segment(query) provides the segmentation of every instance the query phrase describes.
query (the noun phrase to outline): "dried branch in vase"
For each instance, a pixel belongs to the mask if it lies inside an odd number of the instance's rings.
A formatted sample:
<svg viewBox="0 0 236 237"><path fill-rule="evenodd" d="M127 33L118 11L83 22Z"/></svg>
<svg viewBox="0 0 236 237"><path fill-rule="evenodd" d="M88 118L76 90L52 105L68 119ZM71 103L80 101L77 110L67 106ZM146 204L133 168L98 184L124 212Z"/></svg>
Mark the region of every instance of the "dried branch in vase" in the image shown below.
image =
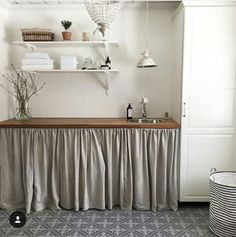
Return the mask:
<svg viewBox="0 0 236 237"><path fill-rule="evenodd" d="M13 73L6 73L2 75L3 80L5 80L4 84L0 83L0 86L6 90L9 94L16 98L18 106L17 108L16 115L16 119L22 120L26 120L31 118L29 108L29 101L32 96L36 94L44 87L45 83L39 84L39 78L36 73L33 73L21 71L17 71L12 64L13 69Z"/></svg>

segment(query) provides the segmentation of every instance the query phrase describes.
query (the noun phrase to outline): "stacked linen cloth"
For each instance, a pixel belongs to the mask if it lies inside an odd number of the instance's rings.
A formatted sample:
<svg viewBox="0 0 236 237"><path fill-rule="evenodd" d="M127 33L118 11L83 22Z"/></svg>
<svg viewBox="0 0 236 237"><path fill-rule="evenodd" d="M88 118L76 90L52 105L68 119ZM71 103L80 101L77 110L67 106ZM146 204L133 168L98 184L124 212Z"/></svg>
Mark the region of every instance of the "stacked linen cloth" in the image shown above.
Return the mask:
<svg viewBox="0 0 236 237"><path fill-rule="evenodd" d="M26 53L24 58L22 59L22 63L21 70L25 71L42 70L52 70L53 68L53 61L54 60L50 59L49 54L41 52L29 52L31 53Z"/></svg>
<svg viewBox="0 0 236 237"><path fill-rule="evenodd" d="M61 56L60 66L61 70L76 70L77 68L77 63L78 65L77 58L74 56Z"/></svg>

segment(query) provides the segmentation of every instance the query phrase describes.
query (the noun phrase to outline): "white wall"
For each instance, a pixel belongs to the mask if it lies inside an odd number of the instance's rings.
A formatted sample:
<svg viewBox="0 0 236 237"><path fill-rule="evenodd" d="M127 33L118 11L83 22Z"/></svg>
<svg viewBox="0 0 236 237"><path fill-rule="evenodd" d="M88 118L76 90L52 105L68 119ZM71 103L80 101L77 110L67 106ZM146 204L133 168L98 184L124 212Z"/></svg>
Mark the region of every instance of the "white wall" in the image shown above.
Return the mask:
<svg viewBox="0 0 236 237"><path fill-rule="evenodd" d="M155 3L150 4L150 22L149 26L150 40L150 50L159 67L152 69L137 69L136 65L145 46L145 5L141 3L125 3L115 21L111 26L110 39L119 41L120 45L119 48L114 48L111 52L111 57L114 68L118 68L121 71L111 79L111 92L110 96L106 96L103 86L104 81L102 75L90 74L42 74L41 79L47 83L45 88L41 91L39 95L32 100L32 105L33 116L44 117L48 116L85 117L95 117L99 116L112 117L122 117L126 116L126 106L130 101L133 105L136 115L140 115L140 105L138 102L139 98L144 95L150 98L150 103L148 106L148 116L162 116L165 111L171 112L171 102L173 67L173 44L174 26L172 18L174 14L174 10L171 3L167 4ZM21 40L21 34L20 29L30 27L42 27L51 28L55 31L57 40L61 40L61 30L60 21L66 19L70 20L74 23L71 29L73 33L73 40L81 40L81 32L86 31L93 32L95 28L95 24L90 19L83 5L79 5L79 7L67 9L58 8L40 9L12 9L10 12L8 26L11 33L11 40ZM99 49L71 48L45 48L40 50L48 51L55 60L57 67L60 54L72 54L77 55L81 63L84 56L91 56L97 60L103 61L103 50ZM13 63L19 66L20 59L23 57L25 50L15 45L14 50Z"/></svg>
<svg viewBox="0 0 236 237"><path fill-rule="evenodd" d="M9 35L8 36L7 26L8 10L0 3L0 56L1 54L0 61L0 74L1 74L5 73L9 66L9 61L10 53L8 41ZM5 120L11 117L12 116L11 111L12 113L11 104L12 106L12 101L11 99L6 92L6 91L1 88L0 89L0 121ZM0 79L1 83L4 83L2 79L3 78Z"/></svg>
<svg viewBox="0 0 236 237"><path fill-rule="evenodd" d="M181 120L181 99L182 79L183 57L183 49L184 23L184 9L182 5L177 9L174 19L174 46L173 63L174 67L173 71L172 84L171 105L172 116L174 120L178 121L180 124Z"/></svg>

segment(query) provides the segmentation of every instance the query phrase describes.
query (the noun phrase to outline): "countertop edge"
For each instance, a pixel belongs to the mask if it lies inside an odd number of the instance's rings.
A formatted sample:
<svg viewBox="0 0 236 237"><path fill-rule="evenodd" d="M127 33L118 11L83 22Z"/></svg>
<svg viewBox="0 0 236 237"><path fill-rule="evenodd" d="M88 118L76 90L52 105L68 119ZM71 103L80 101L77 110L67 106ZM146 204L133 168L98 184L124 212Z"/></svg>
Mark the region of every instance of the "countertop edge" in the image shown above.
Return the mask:
<svg viewBox="0 0 236 237"><path fill-rule="evenodd" d="M103 128L131 128L135 129L135 128L139 129L143 128L152 129L178 129L182 126L178 123L172 119L169 119L162 123L151 124L151 123L145 124L135 123L127 121L125 118L34 118L26 121L21 121L13 119L7 120L0 122L0 129L9 128L32 128L36 129L37 128L41 129L45 128L49 129L50 128L59 129L68 128L66 129L79 128L98 128L96 129Z"/></svg>

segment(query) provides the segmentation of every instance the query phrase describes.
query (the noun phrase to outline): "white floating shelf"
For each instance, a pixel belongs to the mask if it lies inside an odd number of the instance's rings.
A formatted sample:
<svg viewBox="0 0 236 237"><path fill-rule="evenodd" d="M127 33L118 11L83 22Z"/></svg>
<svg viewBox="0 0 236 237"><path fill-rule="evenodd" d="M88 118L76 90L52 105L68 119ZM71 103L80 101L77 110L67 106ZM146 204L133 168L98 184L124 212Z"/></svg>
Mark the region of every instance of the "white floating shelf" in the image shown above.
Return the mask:
<svg viewBox="0 0 236 237"><path fill-rule="evenodd" d="M76 70L65 70L57 69L54 69L50 70L40 70L24 71L32 74L37 73L104 73L105 75L105 82L104 84L106 95L109 95L110 93L110 83L111 73L118 73L119 71L118 69L104 70L84 70L80 69Z"/></svg>
<svg viewBox="0 0 236 237"><path fill-rule="evenodd" d="M109 48L112 47L118 47L119 45L117 41L14 41L13 44L14 45L27 48L31 51L36 51L37 47L62 47L66 48L71 47L103 47L105 50L105 57L110 55L109 52ZM74 70L68 70L53 69L49 70L28 70L25 72L34 73L104 73L105 81L105 86L106 94L109 95L110 85L110 81L111 73L119 72L120 71L116 69L106 70L84 70L80 69Z"/></svg>
<svg viewBox="0 0 236 237"><path fill-rule="evenodd" d="M14 41L13 44L19 46L25 47L29 46L42 47L73 47L77 46L90 47L100 47L111 46L115 47L119 46L118 42L116 41Z"/></svg>

